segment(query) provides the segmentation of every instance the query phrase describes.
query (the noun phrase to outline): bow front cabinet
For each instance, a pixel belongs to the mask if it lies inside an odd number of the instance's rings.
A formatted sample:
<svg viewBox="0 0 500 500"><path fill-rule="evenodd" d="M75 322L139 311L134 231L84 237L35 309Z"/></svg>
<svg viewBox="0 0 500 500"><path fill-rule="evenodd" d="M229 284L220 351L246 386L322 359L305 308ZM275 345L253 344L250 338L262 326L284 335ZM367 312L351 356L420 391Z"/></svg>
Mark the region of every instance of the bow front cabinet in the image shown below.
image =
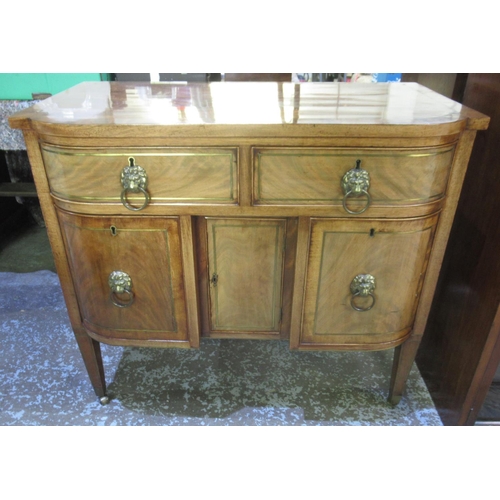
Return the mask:
<svg viewBox="0 0 500 500"><path fill-rule="evenodd" d="M487 128L489 118L416 84L258 83L162 84L91 82L81 84L10 117L11 127L22 128L70 319L95 391L103 403L108 401L99 343L128 346L198 348L203 338L287 339L292 350L395 350L388 400L398 403L422 336L476 131Z"/></svg>

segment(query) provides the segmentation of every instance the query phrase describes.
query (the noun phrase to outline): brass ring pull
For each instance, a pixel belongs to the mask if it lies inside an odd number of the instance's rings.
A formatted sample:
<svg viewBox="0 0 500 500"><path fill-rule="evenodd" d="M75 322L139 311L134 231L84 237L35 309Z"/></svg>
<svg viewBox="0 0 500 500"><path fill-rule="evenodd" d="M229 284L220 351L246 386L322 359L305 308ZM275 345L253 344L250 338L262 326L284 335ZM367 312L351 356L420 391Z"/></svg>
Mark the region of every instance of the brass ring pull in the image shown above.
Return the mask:
<svg viewBox="0 0 500 500"><path fill-rule="evenodd" d="M367 274L360 274L355 277L351 283L350 290L352 295L350 301L351 306L354 310L362 312L368 311L372 309L375 304L376 300L374 295L375 285L375 280L374 276ZM366 307L361 307L356 304L356 297L371 297L371 301Z"/></svg>
<svg viewBox="0 0 500 500"><path fill-rule="evenodd" d="M122 190L121 196L121 200L123 205L128 209L134 211L139 211L145 208L148 204L150 200L149 194L143 187L139 187L133 190L130 188L126 188ZM127 199L127 192L142 192L144 196L144 203L140 206L137 207L130 204Z"/></svg>
<svg viewBox="0 0 500 500"><path fill-rule="evenodd" d="M114 271L109 275L108 282L110 289L110 299L113 304L118 307L125 308L131 306L135 298L133 291L131 290L132 286L132 281L129 275L122 271ZM123 294L128 294L128 300L123 301L117 296Z"/></svg>
<svg viewBox="0 0 500 500"><path fill-rule="evenodd" d="M121 301L115 294L115 292L111 291L110 292L110 299L112 303L116 306L121 308L125 308L131 306L134 301L134 293L129 290L125 290L121 293L125 293L129 295L129 297L127 301Z"/></svg>
<svg viewBox="0 0 500 500"><path fill-rule="evenodd" d="M360 168L361 160L356 160L356 167L345 173L341 183L344 194L343 203L343 207L348 213L356 215L365 212L371 203L371 197L368 191L370 186L370 179L369 174L365 169ZM348 198L357 198L362 196L366 196L366 203L360 210L356 211L352 210L347 207L347 202Z"/></svg>
<svg viewBox="0 0 500 500"><path fill-rule="evenodd" d="M370 205L371 203L371 197L368 191L367 191L363 189L359 194L352 191L347 191L344 196L343 201L343 207L348 213L356 215L365 212ZM366 195L366 202L365 206L360 209L362 210L356 211L351 210L347 206L347 200L352 194L352 197L358 197L362 195Z"/></svg>
<svg viewBox="0 0 500 500"><path fill-rule="evenodd" d="M128 160L130 164L124 168L121 173L121 182L123 189L121 193L121 200L123 205L128 209L134 211L139 211L145 208L150 203L150 195L146 189L148 180L146 171L142 167L135 164L135 159L131 156ZM144 196L144 201L142 205L136 206L131 205L127 199L128 193L142 193Z"/></svg>
<svg viewBox="0 0 500 500"><path fill-rule="evenodd" d="M371 293L365 296L368 296L372 298L371 304L363 308L364 307L358 307L355 303L355 297L360 296L361 296L361 293L355 293L357 294L352 295L350 300L351 306L354 310L362 312L372 309L375 303L375 296Z"/></svg>

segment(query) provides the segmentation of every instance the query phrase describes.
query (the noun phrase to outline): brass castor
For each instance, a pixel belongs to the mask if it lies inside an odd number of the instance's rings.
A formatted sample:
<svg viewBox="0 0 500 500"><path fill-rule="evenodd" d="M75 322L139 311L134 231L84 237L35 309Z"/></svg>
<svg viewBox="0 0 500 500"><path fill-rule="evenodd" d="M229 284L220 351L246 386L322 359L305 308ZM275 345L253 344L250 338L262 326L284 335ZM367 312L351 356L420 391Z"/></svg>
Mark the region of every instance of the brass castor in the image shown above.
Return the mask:
<svg viewBox="0 0 500 500"><path fill-rule="evenodd" d="M99 399L101 405L104 405L102 406L109 404L110 400L111 399L107 396L104 396Z"/></svg>

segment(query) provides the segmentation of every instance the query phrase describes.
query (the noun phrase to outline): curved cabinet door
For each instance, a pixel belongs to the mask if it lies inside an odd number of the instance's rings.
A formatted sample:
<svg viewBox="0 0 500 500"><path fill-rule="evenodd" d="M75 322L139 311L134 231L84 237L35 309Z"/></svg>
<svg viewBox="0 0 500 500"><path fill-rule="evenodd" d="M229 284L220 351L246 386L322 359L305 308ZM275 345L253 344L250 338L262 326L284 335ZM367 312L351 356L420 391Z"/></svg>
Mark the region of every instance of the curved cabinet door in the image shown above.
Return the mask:
<svg viewBox="0 0 500 500"><path fill-rule="evenodd" d="M189 342L183 275L179 219L175 217L168 218L116 217L95 217L74 215L59 211L59 217L83 323L88 332L96 339L104 342L137 345L159 344L163 341L172 342L181 347ZM129 280L129 284L123 283L123 274L112 277L114 272L125 273Z"/></svg>
<svg viewBox="0 0 500 500"><path fill-rule="evenodd" d="M411 331L438 215L426 218L399 220L359 220L352 222L329 219L311 219L309 251L300 343L300 347L320 347L338 349L384 349L400 344Z"/></svg>

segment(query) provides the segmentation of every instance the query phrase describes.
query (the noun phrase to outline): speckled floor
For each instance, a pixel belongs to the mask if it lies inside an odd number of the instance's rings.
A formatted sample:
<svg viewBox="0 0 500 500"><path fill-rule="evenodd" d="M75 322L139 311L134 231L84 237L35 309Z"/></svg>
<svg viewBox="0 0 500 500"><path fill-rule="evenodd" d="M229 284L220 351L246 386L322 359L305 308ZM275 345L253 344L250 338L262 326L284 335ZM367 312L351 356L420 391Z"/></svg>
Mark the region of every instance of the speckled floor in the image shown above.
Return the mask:
<svg viewBox="0 0 500 500"><path fill-rule="evenodd" d="M493 421L500 422L500 382L494 381L490 387L487 395L478 416L478 420Z"/></svg>
<svg viewBox="0 0 500 500"><path fill-rule="evenodd" d="M109 405L101 406L93 392L69 324L57 276L51 270L29 273L0 272L0 425L56 426L81 425L382 425L428 426L442 425L426 387L416 367L412 369L405 394L398 406L394 408L386 401L393 351L336 353L289 351L287 341L206 340L199 350L121 348L103 345L103 355L109 389L113 399Z"/></svg>

